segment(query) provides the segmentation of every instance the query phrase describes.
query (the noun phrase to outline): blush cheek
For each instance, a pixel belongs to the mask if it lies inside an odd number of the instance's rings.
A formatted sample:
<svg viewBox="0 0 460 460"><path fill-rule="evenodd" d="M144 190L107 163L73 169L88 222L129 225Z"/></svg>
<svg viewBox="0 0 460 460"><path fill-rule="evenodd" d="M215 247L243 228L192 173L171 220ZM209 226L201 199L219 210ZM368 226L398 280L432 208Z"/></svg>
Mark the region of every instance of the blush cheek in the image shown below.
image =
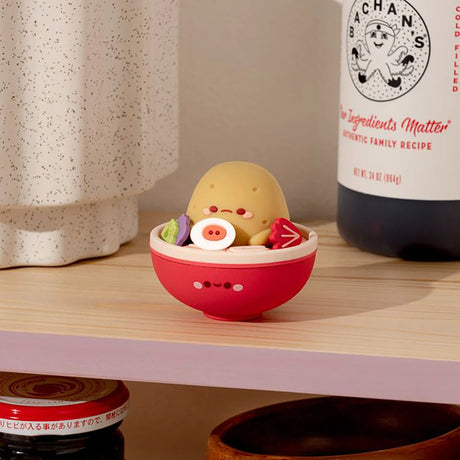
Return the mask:
<svg viewBox="0 0 460 460"><path fill-rule="evenodd" d="M254 217L253 213L249 211L247 211L242 217L245 219L250 219Z"/></svg>
<svg viewBox="0 0 460 460"><path fill-rule="evenodd" d="M211 215L211 212L209 208L203 208L202 213L203 211L203 214L207 215Z"/></svg>

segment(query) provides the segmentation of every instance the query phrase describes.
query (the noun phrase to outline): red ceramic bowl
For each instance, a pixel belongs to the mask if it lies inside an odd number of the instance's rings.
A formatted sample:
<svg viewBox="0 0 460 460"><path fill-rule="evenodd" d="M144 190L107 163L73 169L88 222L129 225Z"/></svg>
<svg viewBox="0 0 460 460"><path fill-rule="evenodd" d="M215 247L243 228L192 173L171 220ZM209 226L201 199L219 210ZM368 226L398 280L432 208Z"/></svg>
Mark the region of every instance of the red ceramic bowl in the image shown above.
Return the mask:
<svg viewBox="0 0 460 460"><path fill-rule="evenodd" d="M316 255L318 239L314 231L306 227L296 224L304 236L302 243L297 246L284 249L272 250L263 247L237 246L221 251L206 251L193 246L180 247L165 242L159 236L165 223L152 230L150 237L150 246L153 265L159 280L168 292L181 302L203 312L206 316L220 320L243 321L257 318L264 312L279 306L291 299L300 291L310 277Z"/></svg>

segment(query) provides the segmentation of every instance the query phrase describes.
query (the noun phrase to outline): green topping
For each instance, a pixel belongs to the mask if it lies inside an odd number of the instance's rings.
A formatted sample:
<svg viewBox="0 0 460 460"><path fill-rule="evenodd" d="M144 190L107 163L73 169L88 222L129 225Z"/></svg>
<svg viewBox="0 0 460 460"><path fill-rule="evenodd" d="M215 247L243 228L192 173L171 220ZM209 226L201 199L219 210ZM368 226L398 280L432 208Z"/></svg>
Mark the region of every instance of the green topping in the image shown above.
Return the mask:
<svg viewBox="0 0 460 460"><path fill-rule="evenodd" d="M160 235L162 239L168 243L173 244L175 244L179 230L179 224L176 219L171 219L165 226L162 231Z"/></svg>

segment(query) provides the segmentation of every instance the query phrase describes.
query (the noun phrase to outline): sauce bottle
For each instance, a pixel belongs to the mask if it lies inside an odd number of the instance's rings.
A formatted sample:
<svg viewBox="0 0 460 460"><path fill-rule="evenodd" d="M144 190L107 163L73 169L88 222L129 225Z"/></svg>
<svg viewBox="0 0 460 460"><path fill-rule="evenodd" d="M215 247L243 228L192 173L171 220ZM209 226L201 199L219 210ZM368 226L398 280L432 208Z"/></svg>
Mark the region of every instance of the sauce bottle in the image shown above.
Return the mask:
<svg viewBox="0 0 460 460"><path fill-rule="evenodd" d="M426 260L460 259L460 3L456 0L437 2L429 0L343 0L343 9L341 82L339 116L338 207L337 219L339 231L343 238L354 246L375 253L407 259Z"/></svg>
<svg viewBox="0 0 460 460"><path fill-rule="evenodd" d="M116 381L7 373L0 373L0 460L124 460L124 439L119 427L127 412L129 393L123 382Z"/></svg>

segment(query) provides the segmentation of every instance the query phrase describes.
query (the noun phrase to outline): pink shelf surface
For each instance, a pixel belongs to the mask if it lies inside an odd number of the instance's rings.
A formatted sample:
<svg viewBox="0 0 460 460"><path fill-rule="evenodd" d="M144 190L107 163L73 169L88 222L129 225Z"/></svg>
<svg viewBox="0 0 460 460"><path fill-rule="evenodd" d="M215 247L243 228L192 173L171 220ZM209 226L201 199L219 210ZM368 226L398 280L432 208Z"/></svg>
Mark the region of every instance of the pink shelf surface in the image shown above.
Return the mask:
<svg viewBox="0 0 460 460"><path fill-rule="evenodd" d="M239 323L214 321L178 302L165 291L154 274L148 248L148 231L168 218L157 214L148 214L142 217L139 236L111 257L84 261L63 267L30 267L0 271L0 370L22 372L85 376L151 382L281 391L316 394L327 394L452 403L460 403L460 262L419 264L367 254L347 246L339 237L334 223L310 222L306 224L317 231L319 238L318 258L309 282L296 297L281 307L266 313L261 321Z"/></svg>

